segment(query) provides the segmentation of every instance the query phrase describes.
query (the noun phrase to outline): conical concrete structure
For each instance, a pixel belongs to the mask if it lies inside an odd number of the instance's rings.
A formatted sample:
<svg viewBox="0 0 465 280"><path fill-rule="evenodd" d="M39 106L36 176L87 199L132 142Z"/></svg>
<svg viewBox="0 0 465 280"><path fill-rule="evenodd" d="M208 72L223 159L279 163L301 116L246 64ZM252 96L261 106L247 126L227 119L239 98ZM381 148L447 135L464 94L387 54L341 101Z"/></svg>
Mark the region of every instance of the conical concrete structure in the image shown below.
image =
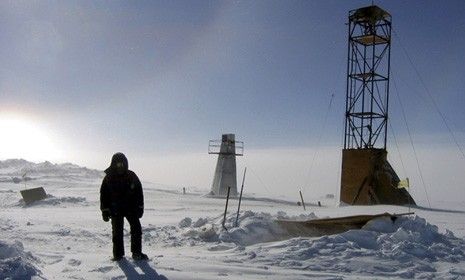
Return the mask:
<svg viewBox="0 0 465 280"><path fill-rule="evenodd" d="M243 142L239 141L235 142L235 134L223 134L221 141L217 140L211 140L209 144L209 154L218 154L218 158L212 185L211 190L211 195L216 196L226 196L228 191L228 187L230 187L230 196L237 196L237 183L236 160L236 156L243 156Z"/></svg>

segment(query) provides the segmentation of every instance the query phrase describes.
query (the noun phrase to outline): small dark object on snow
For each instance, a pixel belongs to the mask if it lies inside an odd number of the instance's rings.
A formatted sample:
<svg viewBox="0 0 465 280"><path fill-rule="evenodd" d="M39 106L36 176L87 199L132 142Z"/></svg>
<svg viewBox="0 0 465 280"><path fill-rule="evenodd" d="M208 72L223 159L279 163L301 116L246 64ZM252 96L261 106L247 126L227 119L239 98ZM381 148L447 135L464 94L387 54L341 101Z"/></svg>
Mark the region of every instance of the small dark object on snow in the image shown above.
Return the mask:
<svg viewBox="0 0 465 280"><path fill-rule="evenodd" d="M21 194L26 205L30 204L30 203L44 199L47 197L46 193L43 187L40 187L36 188L28 189L20 191Z"/></svg>

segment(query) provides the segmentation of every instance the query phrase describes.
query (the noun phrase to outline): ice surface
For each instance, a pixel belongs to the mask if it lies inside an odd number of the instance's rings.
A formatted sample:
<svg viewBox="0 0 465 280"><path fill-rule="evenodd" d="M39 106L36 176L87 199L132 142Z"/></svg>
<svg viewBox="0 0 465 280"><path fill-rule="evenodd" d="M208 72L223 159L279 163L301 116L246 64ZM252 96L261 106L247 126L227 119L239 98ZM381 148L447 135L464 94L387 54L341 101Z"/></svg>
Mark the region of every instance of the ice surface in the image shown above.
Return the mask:
<svg viewBox="0 0 465 280"><path fill-rule="evenodd" d="M209 188L193 190L184 196L181 189L168 189L156 184L144 183L146 213L142 219L144 250L152 259L142 265L128 257L120 264L111 262L111 225L101 220L99 208L99 189L102 177L102 172L68 164L59 165L50 163L33 164L22 160L0 161L0 263L0 279L17 276L21 279L29 279L35 275L39 279L124 279L128 278L155 279L281 279L403 279L407 278L428 279L465 279L465 233L463 205L446 205L445 209L415 208L415 215L402 217L394 221L389 218L379 218L371 221L360 230L352 230L339 234L314 238L304 237L291 238L274 220L279 219L301 220L361 214L397 213L410 211L406 208L395 206L334 207L331 200L322 200L324 208L309 206L306 213L294 204L275 198L261 198L250 196L243 200L237 228L235 224L237 200L231 199L225 223L227 230L222 227L225 200L203 197ZM22 203L19 192L25 185L14 183L12 177L21 177L25 168L29 169L27 187L44 187L49 195L45 200L26 206ZM129 252L129 228L126 224L125 232L126 252Z"/></svg>

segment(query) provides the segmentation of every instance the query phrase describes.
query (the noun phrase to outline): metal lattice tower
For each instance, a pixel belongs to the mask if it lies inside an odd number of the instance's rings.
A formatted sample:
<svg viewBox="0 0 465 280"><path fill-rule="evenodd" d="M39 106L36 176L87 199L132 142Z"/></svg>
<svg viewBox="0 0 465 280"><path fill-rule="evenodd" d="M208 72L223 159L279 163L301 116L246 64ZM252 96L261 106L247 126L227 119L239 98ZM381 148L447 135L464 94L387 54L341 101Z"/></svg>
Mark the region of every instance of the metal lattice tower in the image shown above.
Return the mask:
<svg viewBox="0 0 465 280"><path fill-rule="evenodd" d="M376 148L386 149L389 93L390 57L391 35L391 15L377 6L370 6L349 11L349 23L347 81L344 149L353 149Z"/></svg>

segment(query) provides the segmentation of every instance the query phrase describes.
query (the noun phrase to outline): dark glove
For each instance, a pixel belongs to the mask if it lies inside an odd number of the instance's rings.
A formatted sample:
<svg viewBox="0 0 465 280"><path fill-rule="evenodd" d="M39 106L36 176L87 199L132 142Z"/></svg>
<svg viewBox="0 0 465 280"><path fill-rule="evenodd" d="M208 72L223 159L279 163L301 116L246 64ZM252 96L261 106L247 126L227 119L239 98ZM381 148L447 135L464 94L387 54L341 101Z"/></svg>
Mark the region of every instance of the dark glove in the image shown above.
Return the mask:
<svg viewBox="0 0 465 280"><path fill-rule="evenodd" d="M137 211L137 216L139 219L142 218L144 211L143 205L142 207L139 207Z"/></svg>
<svg viewBox="0 0 465 280"><path fill-rule="evenodd" d="M111 214L109 210L103 210L102 213L102 217L103 221L108 222L110 219Z"/></svg>

